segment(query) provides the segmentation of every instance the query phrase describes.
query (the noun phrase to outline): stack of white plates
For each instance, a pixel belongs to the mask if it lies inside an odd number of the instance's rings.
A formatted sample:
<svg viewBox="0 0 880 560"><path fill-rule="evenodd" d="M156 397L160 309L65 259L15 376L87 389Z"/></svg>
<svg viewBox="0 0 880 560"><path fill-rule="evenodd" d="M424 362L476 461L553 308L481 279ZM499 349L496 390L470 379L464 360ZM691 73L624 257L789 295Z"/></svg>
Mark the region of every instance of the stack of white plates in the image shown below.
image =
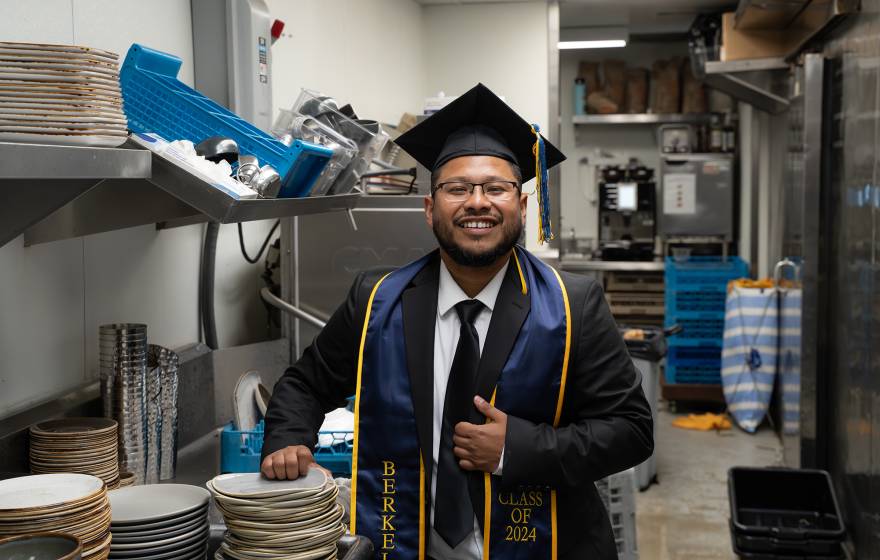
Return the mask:
<svg viewBox="0 0 880 560"><path fill-rule="evenodd" d="M81 46L0 42L0 141L114 147L123 143L127 136L127 122L123 112L118 70L118 55L111 52Z"/></svg>
<svg viewBox="0 0 880 560"><path fill-rule="evenodd" d="M177 484L134 486L115 490L109 493L112 510L111 530L113 539L110 551L110 559L167 560L192 560L205 558L209 534L208 509L211 495L201 487Z"/></svg>
<svg viewBox="0 0 880 560"><path fill-rule="evenodd" d="M115 488L119 482L117 424L114 420L102 418L62 418L36 424L30 428L30 461L31 471L35 474L57 473L66 472L89 474L102 478L109 489Z"/></svg>
<svg viewBox="0 0 880 560"><path fill-rule="evenodd" d="M0 482L0 538L30 533L53 532L69 533L82 541L82 560L105 560L108 556L111 541L110 526L111 514L105 484L101 478L84 474L44 474L8 479Z"/></svg>
<svg viewBox="0 0 880 560"><path fill-rule="evenodd" d="M234 559L239 560L291 560L336 559L336 542L347 530L342 522L343 508L336 501L338 489L334 481L321 470L312 468L307 476L293 481L272 481L264 479L257 473L229 474L221 475L206 483L224 517L228 530L223 543L215 556L216 560Z"/></svg>

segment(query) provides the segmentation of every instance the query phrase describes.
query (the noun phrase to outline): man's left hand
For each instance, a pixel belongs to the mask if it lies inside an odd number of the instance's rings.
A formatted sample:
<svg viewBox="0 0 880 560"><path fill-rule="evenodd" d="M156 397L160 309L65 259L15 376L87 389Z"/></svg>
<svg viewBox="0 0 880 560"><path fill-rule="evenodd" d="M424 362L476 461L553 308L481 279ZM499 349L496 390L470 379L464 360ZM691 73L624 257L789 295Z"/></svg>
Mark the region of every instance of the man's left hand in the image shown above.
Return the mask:
<svg viewBox="0 0 880 560"><path fill-rule="evenodd" d="M507 415L494 407L477 395L473 400L477 409L488 419L486 424L477 425L466 422L459 423L455 426L454 443L454 453L457 458L462 469L470 471L494 472L498 467L504 447L506 431Z"/></svg>

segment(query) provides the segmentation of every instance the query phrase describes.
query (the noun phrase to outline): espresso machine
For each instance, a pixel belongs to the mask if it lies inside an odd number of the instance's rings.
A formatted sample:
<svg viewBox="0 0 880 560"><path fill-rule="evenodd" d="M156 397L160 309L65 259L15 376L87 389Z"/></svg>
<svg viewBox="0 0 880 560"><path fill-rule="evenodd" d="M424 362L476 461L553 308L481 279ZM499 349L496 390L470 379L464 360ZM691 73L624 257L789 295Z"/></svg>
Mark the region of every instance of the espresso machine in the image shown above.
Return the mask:
<svg viewBox="0 0 880 560"><path fill-rule="evenodd" d="M633 160L625 166L612 165L599 168L599 249L602 260L624 261L649 261L654 259L656 227L656 190L653 170Z"/></svg>

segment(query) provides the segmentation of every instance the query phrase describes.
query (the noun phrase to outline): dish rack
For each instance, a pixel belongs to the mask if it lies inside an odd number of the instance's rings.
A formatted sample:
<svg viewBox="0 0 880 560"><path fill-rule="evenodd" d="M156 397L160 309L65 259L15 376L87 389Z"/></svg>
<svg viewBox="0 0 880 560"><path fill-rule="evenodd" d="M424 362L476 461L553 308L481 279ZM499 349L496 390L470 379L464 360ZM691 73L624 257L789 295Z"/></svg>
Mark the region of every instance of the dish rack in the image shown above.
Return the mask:
<svg viewBox="0 0 880 560"><path fill-rule="evenodd" d="M321 174L333 154L331 149L298 140L287 146L180 81L177 77L182 62L180 58L134 43L128 51L120 72L120 83L128 126L132 132L153 132L170 141L184 139L197 143L211 136L223 136L236 140L241 154L255 155L261 164L272 165L282 179L282 186L278 196L282 198L303 197L308 195L315 181Z"/></svg>
<svg viewBox="0 0 880 560"><path fill-rule="evenodd" d="M261 421L255 429L250 431L235 430L232 422L228 423L221 432L221 473L259 472L261 452L264 440L264 421ZM315 450L314 456L318 464L332 472L335 477L350 477L353 445L353 431L321 431L318 435L318 445Z"/></svg>

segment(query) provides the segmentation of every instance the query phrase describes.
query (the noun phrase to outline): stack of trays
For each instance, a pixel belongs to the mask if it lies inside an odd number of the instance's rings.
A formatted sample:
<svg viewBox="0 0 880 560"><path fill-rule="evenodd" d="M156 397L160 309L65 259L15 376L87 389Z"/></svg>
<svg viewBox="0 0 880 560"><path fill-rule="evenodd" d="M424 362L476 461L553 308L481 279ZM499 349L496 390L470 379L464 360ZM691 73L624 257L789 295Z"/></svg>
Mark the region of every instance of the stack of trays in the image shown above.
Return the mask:
<svg viewBox="0 0 880 560"><path fill-rule="evenodd" d="M147 326L142 324L110 324L99 327L99 359L104 415L118 421L119 461L124 470L134 474L135 484L142 484L145 480L148 448L147 431L147 389L146 385L147 351Z"/></svg>
<svg viewBox="0 0 880 560"><path fill-rule="evenodd" d="M264 560L268 558L280 560L337 559L337 542L346 530L342 522L343 508L336 501L338 489L334 481L320 469L312 468L306 476L293 481L272 481L263 479L259 473L224 474L206 483L229 529L220 548L215 555L215 560Z"/></svg>
<svg viewBox="0 0 880 560"><path fill-rule="evenodd" d="M0 141L116 147L127 139L127 123L123 111L118 69L118 54L81 46L26 43L0 42Z"/></svg>
<svg viewBox="0 0 880 560"><path fill-rule="evenodd" d="M111 529L113 537L110 553L110 559L143 560L192 560L205 558L209 534L208 509L211 495L201 487L176 484L137 486L112 491L109 495L112 508L112 522Z"/></svg>
<svg viewBox="0 0 880 560"><path fill-rule="evenodd" d="M119 483L118 452L117 445L117 423L113 420L101 418L64 418L40 423L30 427L30 461L31 471L35 474L62 473L77 473L88 474L102 478L109 489L115 488Z"/></svg>
<svg viewBox="0 0 880 560"><path fill-rule="evenodd" d="M111 513L105 483L98 477L82 474L44 474L9 479L0 482L0 538L30 533L53 532L69 533L82 541L82 560L103 560L109 557L111 538L110 529Z"/></svg>

